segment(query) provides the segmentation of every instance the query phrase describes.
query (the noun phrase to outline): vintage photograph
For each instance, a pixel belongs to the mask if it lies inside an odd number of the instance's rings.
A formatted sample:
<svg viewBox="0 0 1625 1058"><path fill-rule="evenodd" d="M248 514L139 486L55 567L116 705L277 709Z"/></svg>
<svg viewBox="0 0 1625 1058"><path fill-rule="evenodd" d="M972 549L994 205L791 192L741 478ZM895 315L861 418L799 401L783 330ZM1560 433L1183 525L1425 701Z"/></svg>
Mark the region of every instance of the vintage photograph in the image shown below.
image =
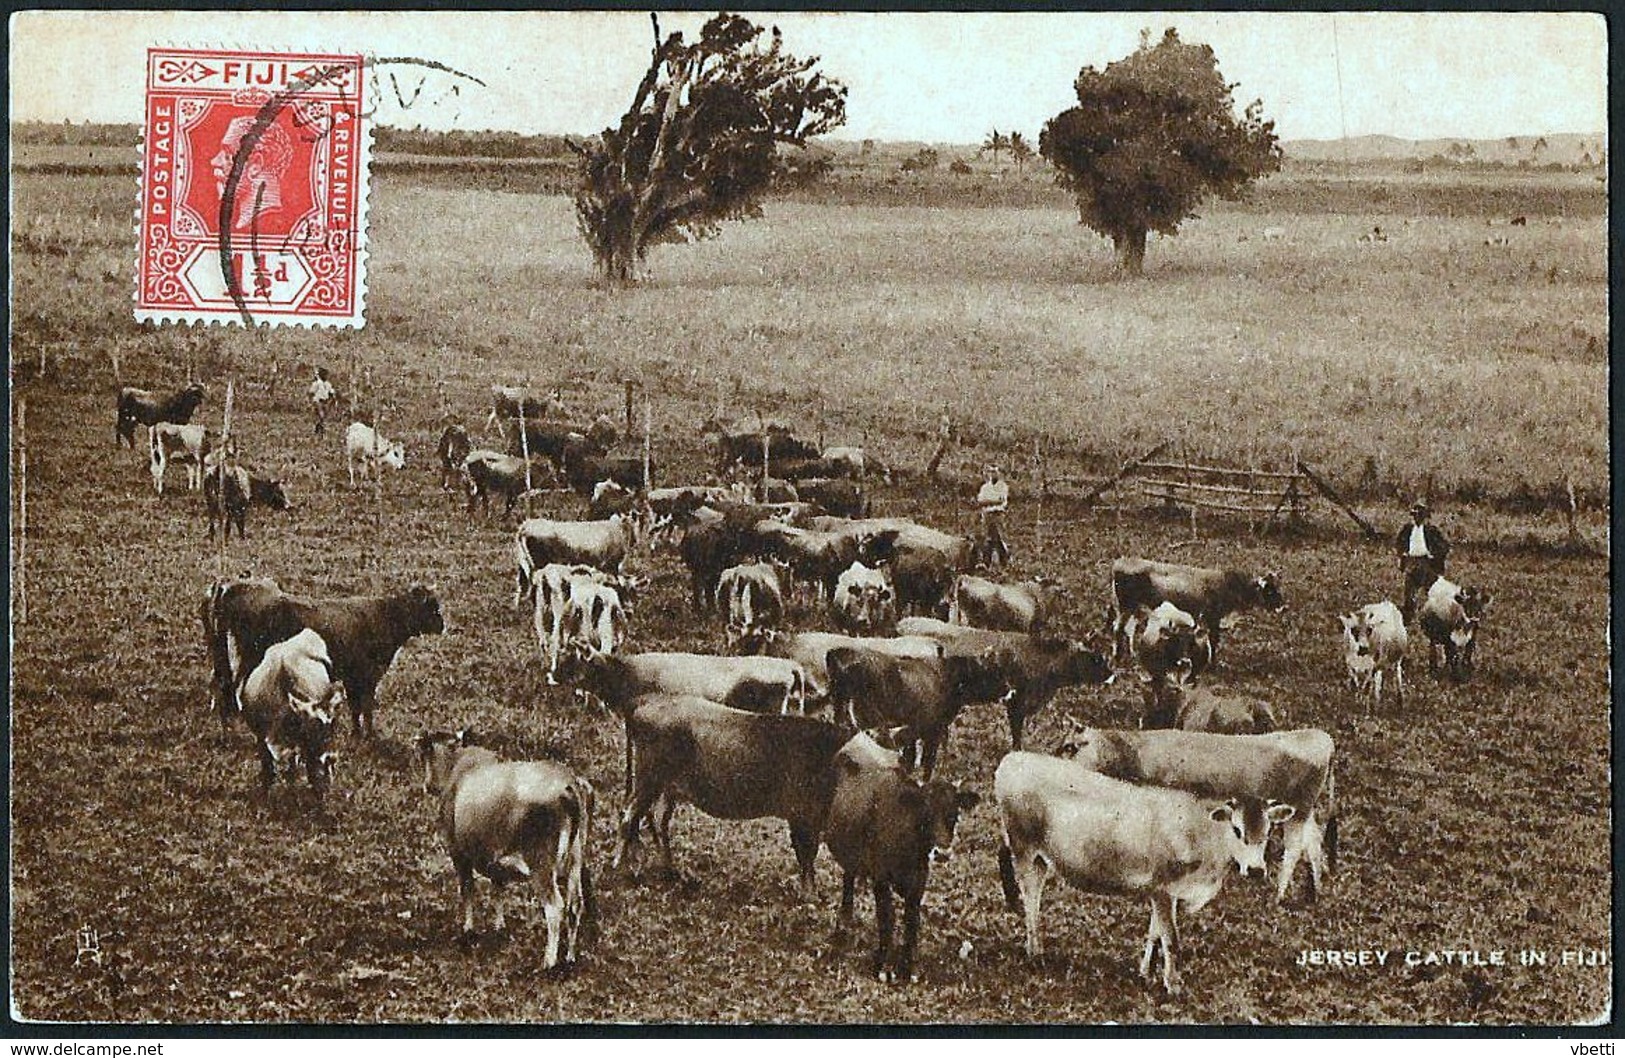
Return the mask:
<svg viewBox="0 0 1625 1058"><path fill-rule="evenodd" d="M13 1025L618 1026L1179 1026L1602 1027L1613 1022L1607 22L1596 12L223 12L22 11L10 17L10 1015Z"/></svg>

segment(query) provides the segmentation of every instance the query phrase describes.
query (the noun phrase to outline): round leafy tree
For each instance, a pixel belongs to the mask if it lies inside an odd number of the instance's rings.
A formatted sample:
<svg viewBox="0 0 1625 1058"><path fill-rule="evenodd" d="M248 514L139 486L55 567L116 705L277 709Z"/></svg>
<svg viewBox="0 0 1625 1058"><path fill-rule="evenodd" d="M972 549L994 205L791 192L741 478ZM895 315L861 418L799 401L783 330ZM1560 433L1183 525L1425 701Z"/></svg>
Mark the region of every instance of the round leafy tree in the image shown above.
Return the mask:
<svg viewBox="0 0 1625 1058"><path fill-rule="evenodd" d="M1121 272L1141 274L1148 231L1172 235L1209 195L1237 199L1256 178L1279 169L1282 158L1272 122L1261 119L1261 102L1254 100L1238 119L1231 92L1235 86L1224 81L1210 46L1183 43L1171 27L1154 46L1144 33L1138 50L1100 70L1085 66L1074 83L1079 104L1050 119L1041 131L1039 153L1057 169L1057 182L1077 198L1080 222L1113 240Z"/></svg>
<svg viewBox="0 0 1625 1058"><path fill-rule="evenodd" d="M633 281L637 264L654 244L689 242L714 235L722 221L760 216L760 201L777 173L777 147L782 144L804 147L808 140L844 124L846 87L812 70L819 58L799 59L783 51L781 33L775 26L765 47L759 42L764 30L737 15L722 13L707 22L696 41L688 43L678 31L662 39L657 19L654 23L656 43L649 67L620 123L586 145L571 145L580 157L575 201L578 225L604 277L617 285Z"/></svg>

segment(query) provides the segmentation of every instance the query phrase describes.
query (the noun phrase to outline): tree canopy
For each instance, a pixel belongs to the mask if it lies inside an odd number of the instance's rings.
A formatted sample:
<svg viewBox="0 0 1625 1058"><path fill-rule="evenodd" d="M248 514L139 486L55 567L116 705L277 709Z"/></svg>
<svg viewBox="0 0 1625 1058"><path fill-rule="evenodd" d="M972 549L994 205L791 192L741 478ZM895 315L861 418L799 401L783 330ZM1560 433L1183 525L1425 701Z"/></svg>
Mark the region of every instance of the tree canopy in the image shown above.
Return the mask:
<svg viewBox="0 0 1625 1058"><path fill-rule="evenodd" d="M1039 151L1057 170L1056 182L1076 196L1081 223L1114 240L1120 270L1136 274L1142 271L1147 233L1153 231L1172 236L1208 196L1238 198L1256 178L1280 168L1281 153L1272 121L1264 120L1256 100L1237 118L1232 93L1235 86L1224 81L1210 46L1184 43L1171 27L1154 46L1145 34L1136 52L1099 70L1085 66L1074 83L1079 104L1051 118L1041 131Z"/></svg>
<svg viewBox="0 0 1625 1058"><path fill-rule="evenodd" d="M620 122L586 145L572 145L580 157L575 201L578 226L605 278L617 284L633 281L636 266L654 244L686 242L713 236L723 221L760 216L760 201L778 171L777 150L780 144L799 146L844 124L846 87L814 70L819 58L799 59L785 52L780 31L774 26L764 47L761 28L736 15L723 13L709 20L692 44L677 31L662 39L655 19L656 44L648 68Z"/></svg>

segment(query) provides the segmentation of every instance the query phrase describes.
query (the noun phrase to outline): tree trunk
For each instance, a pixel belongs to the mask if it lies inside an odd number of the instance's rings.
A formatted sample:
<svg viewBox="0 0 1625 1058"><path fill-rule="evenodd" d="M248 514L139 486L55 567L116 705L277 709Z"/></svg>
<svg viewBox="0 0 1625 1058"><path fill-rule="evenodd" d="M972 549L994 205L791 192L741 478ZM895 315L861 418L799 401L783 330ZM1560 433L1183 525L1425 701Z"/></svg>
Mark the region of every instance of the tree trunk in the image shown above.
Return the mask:
<svg viewBox="0 0 1625 1058"><path fill-rule="evenodd" d="M1113 238L1117 260L1116 268L1122 275L1139 276L1143 274L1143 266L1146 248L1147 232L1144 228L1133 231L1116 234Z"/></svg>

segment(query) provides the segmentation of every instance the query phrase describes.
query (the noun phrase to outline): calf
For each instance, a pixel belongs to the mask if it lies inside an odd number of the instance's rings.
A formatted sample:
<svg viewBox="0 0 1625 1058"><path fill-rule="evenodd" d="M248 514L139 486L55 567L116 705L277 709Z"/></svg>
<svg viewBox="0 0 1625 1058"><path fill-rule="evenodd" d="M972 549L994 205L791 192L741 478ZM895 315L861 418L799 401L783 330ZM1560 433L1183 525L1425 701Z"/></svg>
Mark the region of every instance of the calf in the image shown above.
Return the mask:
<svg viewBox="0 0 1625 1058"><path fill-rule="evenodd" d="M274 782L279 765L290 783L301 763L318 800L322 798L331 780L337 754L330 749L335 713L345 699L344 685L338 680L325 641L308 627L285 641L269 646L236 693L245 722L258 739L262 782L267 788Z"/></svg>
<svg viewBox="0 0 1625 1058"><path fill-rule="evenodd" d="M1431 585L1419 615L1420 626L1430 645L1430 674L1436 674L1441 656L1447 676L1463 681L1471 676L1474 665L1473 653L1476 633L1484 612L1492 599L1491 593L1476 588L1460 586L1440 576Z"/></svg>
<svg viewBox="0 0 1625 1058"><path fill-rule="evenodd" d="M308 627L322 637L329 651L335 673L344 684L356 736L371 737L377 688L402 645L421 634L439 634L445 629L440 604L432 589L417 585L396 594L316 600L285 594L273 580L254 579L214 583L205 602L205 628L209 637L217 701L224 724L229 722L236 688L259 663L266 649Z"/></svg>
<svg viewBox="0 0 1625 1058"><path fill-rule="evenodd" d="M1310 900L1318 896L1327 867L1326 849L1336 862L1335 786L1332 772L1333 740L1324 731L1309 728L1258 735L1230 735L1178 730L1110 730L1089 728L1082 733L1075 761L1086 768L1125 781L1178 788L1203 797L1238 798L1249 839L1257 832L1262 844L1272 823L1283 823L1283 857L1277 884L1277 901L1285 900L1299 860L1307 854L1310 870ZM1325 849L1315 813L1325 802ZM1292 811L1284 814L1275 811L1277 805L1291 806Z"/></svg>
<svg viewBox="0 0 1625 1058"><path fill-rule="evenodd" d="M1017 751L1004 756L995 773L995 797L1001 813L1003 839L999 853L1000 875L1008 909L1024 911L1028 957L1043 955L1040 917L1043 889L1052 872L1086 893L1149 896L1150 920L1140 966L1141 977L1150 980L1152 958L1161 945L1163 986L1173 995L1183 987L1175 959L1179 948L1177 914L1181 902L1189 914L1199 911L1220 892L1232 861L1246 874L1262 867L1267 833L1249 832L1235 802L1201 798L1180 790L1136 785L1090 772L1057 758ZM1271 807L1277 823L1291 817L1291 807Z"/></svg>
<svg viewBox="0 0 1625 1058"><path fill-rule="evenodd" d="M782 622L784 613L784 587L781 567L771 562L758 561L734 566L724 571L718 581L717 594L719 606L724 606L727 614L726 638L729 648L749 652L756 650Z"/></svg>
<svg viewBox="0 0 1625 1058"><path fill-rule="evenodd" d="M192 416L205 399L206 390L201 382L192 382L184 389L167 396L161 396L150 391L131 387L123 387L118 391L116 411L115 445L122 440L132 451L135 443L135 430L138 425L153 426L161 423L188 424Z"/></svg>
<svg viewBox="0 0 1625 1058"><path fill-rule="evenodd" d="M479 448L466 456L461 468L467 496L467 511L472 514L478 502L489 516L492 494L505 499L503 515L511 514L515 504L528 490L551 483L552 475L547 465L534 458L528 466L525 459Z"/></svg>
<svg viewBox="0 0 1625 1058"><path fill-rule="evenodd" d="M208 429L201 424L181 425L166 422L150 426L148 432L150 470L156 492L162 496L168 463L173 462L182 464L186 467L188 489L195 491L201 487L205 460L211 453L211 440Z"/></svg>
<svg viewBox="0 0 1625 1058"><path fill-rule="evenodd" d="M656 694L636 699L625 714L629 746L637 761L633 793L621 818L614 862L617 867L629 851L637 848L639 823L661 801L655 829L665 868L671 871L670 818L678 803L685 801L712 817L735 820L775 817L787 820L804 894L812 896L814 862L833 792L832 760L845 739L833 724L801 716L765 715L737 710L700 697Z"/></svg>
<svg viewBox="0 0 1625 1058"><path fill-rule="evenodd" d="M458 488L463 475L464 462L473 449L471 441L465 428L459 424L449 424L444 428L437 449L438 458L442 469L442 490L450 492Z"/></svg>
<svg viewBox="0 0 1625 1058"><path fill-rule="evenodd" d="M884 750L861 731L838 752L834 760L834 787L824 835L825 843L843 871L840 925L847 928L852 921L855 884L862 879L871 882L876 908L877 945L872 968L881 982L915 980L912 970L919 929L921 908L931 863L949 860L959 813L972 809L980 801L976 793L942 781L919 784L906 774L895 755ZM903 938L894 962L892 955L893 892L903 900Z"/></svg>
<svg viewBox="0 0 1625 1058"><path fill-rule="evenodd" d="M247 512L250 506L257 505L280 511L294 509L281 482L243 465L232 463L222 465L207 466L203 479L203 487L208 535L211 539L218 526L229 536L230 527L235 523L240 538L245 537Z"/></svg>
<svg viewBox="0 0 1625 1058"><path fill-rule="evenodd" d="M1389 600L1363 606L1348 614L1339 616L1345 643L1345 666L1351 688L1357 693L1369 690L1373 707L1380 705L1385 672L1393 672L1397 701L1403 706L1403 663L1408 644L1408 635L1400 609Z"/></svg>
<svg viewBox="0 0 1625 1058"><path fill-rule="evenodd" d="M1228 734L1266 734L1278 728L1277 715L1269 704L1254 699L1216 693L1207 688L1190 686L1181 678L1164 678L1147 684L1147 704L1141 727L1145 729L1174 727L1181 730ZM1077 751L1074 743L1070 752L1059 754L1068 757Z"/></svg>
<svg viewBox="0 0 1625 1058"><path fill-rule="evenodd" d="M475 932L475 874L485 875L498 887L530 878L541 898L547 938L542 963L544 970L577 960L579 927L594 915L590 873L586 860L595 801L593 786L563 765L552 761L504 761L490 750L475 745L467 730L457 734L437 732L420 735L417 744L426 793L440 797L439 829L458 875L463 938L471 939ZM503 929L503 912L499 903L494 927Z"/></svg>
<svg viewBox="0 0 1625 1058"><path fill-rule="evenodd" d="M1136 558L1118 558L1112 566L1112 589L1114 605L1114 631L1120 636L1124 625L1132 615L1168 601L1191 615L1207 629L1212 651L1216 654L1220 639L1221 621L1232 612L1251 607L1262 607L1278 612L1285 607L1277 577L1272 573L1253 576L1238 571L1165 563Z"/></svg>
<svg viewBox="0 0 1625 1058"><path fill-rule="evenodd" d="M854 730L877 729L889 731L900 745L914 746L907 759L920 764L927 779L931 778L950 726L965 704L975 697L977 673L970 658L950 655L929 658L899 657L848 647L836 647L827 654L830 700L838 721L844 713Z"/></svg>
<svg viewBox="0 0 1625 1058"><path fill-rule="evenodd" d="M1211 664L1212 644L1205 625L1199 625L1195 618L1170 602L1164 602L1151 609L1134 615L1120 624L1120 637L1114 644L1114 653L1125 648L1128 656L1138 663L1153 683L1167 679L1177 671L1190 678L1199 675Z"/></svg>
<svg viewBox="0 0 1625 1058"><path fill-rule="evenodd" d="M517 568L517 585L513 605L517 606L534 591L534 571L551 563L591 566L606 572L617 572L627 554L636 544L634 522L620 515L601 521L559 521L543 518L528 519L520 523L515 533L514 552Z"/></svg>
<svg viewBox="0 0 1625 1058"><path fill-rule="evenodd" d="M347 429L345 442L346 460L351 488L356 487L356 463L360 461L363 480L370 474L375 477L381 475L383 466L398 470L404 468L404 448L402 444L388 441L371 426L358 422L352 422Z"/></svg>
<svg viewBox="0 0 1625 1058"><path fill-rule="evenodd" d="M536 570L533 577L534 605L533 624L547 668L546 678L549 685L556 684L561 653L566 639L582 642L601 652L612 653L625 637L625 610L620 591L632 592L637 584L633 579L609 574L590 566L550 563Z"/></svg>
<svg viewBox="0 0 1625 1058"><path fill-rule="evenodd" d="M897 618L895 592L886 568L871 568L856 560L837 579L835 589L831 597L831 612L836 626L845 632L856 634L881 632L893 626Z"/></svg>
<svg viewBox="0 0 1625 1058"><path fill-rule="evenodd" d="M499 420L505 424L516 419L531 421L553 418L563 418L567 413L557 390L547 399L530 396L524 388L492 384L492 409L486 421L486 429L490 430Z"/></svg>
<svg viewBox="0 0 1625 1058"><path fill-rule="evenodd" d="M1067 592L1064 587L1038 580L1014 584L1001 584L976 576L961 574L955 578L947 596L949 623L997 630L1035 632L1043 629Z"/></svg>

